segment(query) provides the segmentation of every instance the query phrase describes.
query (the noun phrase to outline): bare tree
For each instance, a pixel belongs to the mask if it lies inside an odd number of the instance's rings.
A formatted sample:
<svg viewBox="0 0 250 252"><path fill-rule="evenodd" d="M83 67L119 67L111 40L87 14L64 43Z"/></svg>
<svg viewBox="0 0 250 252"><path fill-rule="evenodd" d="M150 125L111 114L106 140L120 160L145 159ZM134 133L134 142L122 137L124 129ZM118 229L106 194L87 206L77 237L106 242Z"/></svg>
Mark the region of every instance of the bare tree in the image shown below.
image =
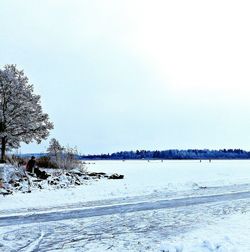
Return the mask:
<svg viewBox="0 0 250 252"><path fill-rule="evenodd" d="M66 170L71 170L76 168L81 170L82 171L86 171L86 167L85 166L78 158L79 154L76 146L74 148L67 146L68 147L63 147L59 142L59 141L54 138L53 137L50 141L48 149L47 149L49 157L56 165L59 168L65 171Z"/></svg>
<svg viewBox="0 0 250 252"><path fill-rule="evenodd" d="M63 156L61 160L60 167L65 170L70 170L78 167L79 165L79 161L77 157L78 154L76 146L75 148L74 148L67 146L65 149L64 147Z"/></svg>
<svg viewBox="0 0 250 252"><path fill-rule="evenodd" d="M62 155L64 148L64 147L60 145L59 141L54 138L52 138L49 143L49 147L48 147L47 151L51 159L57 163L58 164L59 164L61 159L62 159Z"/></svg>

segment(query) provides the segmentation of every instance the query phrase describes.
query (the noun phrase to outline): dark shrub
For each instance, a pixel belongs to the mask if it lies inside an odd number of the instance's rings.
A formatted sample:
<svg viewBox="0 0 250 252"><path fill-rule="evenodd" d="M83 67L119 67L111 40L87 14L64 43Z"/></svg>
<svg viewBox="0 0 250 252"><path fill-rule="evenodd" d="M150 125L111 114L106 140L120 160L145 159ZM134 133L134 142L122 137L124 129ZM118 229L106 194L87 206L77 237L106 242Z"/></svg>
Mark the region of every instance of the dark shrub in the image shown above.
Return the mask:
<svg viewBox="0 0 250 252"><path fill-rule="evenodd" d="M20 166L22 165L26 165L27 161L25 158L14 155L10 156L6 156L6 162L11 164L14 165Z"/></svg>
<svg viewBox="0 0 250 252"><path fill-rule="evenodd" d="M46 156L43 156L36 159L36 165L41 168L58 168L57 164L55 162L51 161L50 157Z"/></svg>

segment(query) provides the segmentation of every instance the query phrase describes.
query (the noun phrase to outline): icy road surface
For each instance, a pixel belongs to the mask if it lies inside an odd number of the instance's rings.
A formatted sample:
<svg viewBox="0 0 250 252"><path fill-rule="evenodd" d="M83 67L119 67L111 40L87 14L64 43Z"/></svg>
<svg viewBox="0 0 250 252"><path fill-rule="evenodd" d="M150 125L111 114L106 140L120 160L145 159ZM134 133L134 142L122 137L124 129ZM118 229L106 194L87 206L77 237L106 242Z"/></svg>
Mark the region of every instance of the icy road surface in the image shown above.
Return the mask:
<svg viewBox="0 0 250 252"><path fill-rule="evenodd" d="M220 218L237 213L244 213L250 211L250 191L244 192L229 193L217 195L211 195L164 200L140 202L135 203L110 205L63 211L39 213L28 215L16 215L0 217L0 250L3 251L116 251L160 251L160 247L161 241L202 226L216 222Z"/></svg>
<svg viewBox="0 0 250 252"><path fill-rule="evenodd" d="M45 222L66 220L69 219L74 219L94 217L101 216L126 213L130 213L142 211L152 210L156 210L168 208L176 208L180 207L197 205L201 204L236 200L243 199L250 199L250 192L242 192L238 193L234 193L228 194L216 195L197 197L192 197L176 199L168 200L162 200L150 202L143 202L131 204L126 204L100 207L74 210L56 212L42 213L27 215L21 216L23 215L0 217L0 226L7 226L25 224Z"/></svg>

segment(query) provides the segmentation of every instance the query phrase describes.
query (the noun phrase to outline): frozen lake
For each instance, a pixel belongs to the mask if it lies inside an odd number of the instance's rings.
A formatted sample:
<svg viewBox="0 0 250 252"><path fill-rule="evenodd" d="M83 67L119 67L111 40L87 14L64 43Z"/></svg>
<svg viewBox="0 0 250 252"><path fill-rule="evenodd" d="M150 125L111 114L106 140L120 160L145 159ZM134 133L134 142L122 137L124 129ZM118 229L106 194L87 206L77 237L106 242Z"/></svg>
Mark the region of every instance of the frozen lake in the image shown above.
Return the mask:
<svg viewBox="0 0 250 252"><path fill-rule="evenodd" d="M133 192L148 193L154 190L178 191L182 190L193 189L200 187L223 186L228 185L250 183L250 160L235 160L205 161L200 162L199 160L189 161L163 161L159 160L153 161L139 161L99 161L91 162L87 165L89 170L98 171L103 171L109 173L117 172L125 175L125 179L121 181L112 181L114 187L118 186L124 189L124 186L133 193Z"/></svg>
<svg viewBox="0 0 250 252"><path fill-rule="evenodd" d="M91 161L87 166L89 170L98 171L103 171L109 173L117 172L125 175L126 181L132 182L134 178L140 178L140 182L149 185L159 184L164 185L167 183L182 183L200 181L208 182L225 181L231 182L240 181L238 182L250 181L250 160L214 160L210 162L206 160L201 161L193 160L174 161L170 160L157 160L149 161L140 160L136 161Z"/></svg>

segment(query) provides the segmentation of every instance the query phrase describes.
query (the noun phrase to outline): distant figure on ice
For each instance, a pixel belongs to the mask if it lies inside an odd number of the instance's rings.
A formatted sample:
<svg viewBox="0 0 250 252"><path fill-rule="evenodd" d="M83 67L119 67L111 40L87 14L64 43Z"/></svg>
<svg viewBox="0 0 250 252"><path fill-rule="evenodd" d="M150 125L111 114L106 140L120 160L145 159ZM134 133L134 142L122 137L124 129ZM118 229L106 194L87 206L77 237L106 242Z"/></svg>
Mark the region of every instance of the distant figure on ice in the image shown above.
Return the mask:
<svg viewBox="0 0 250 252"><path fill-rule="evenodd" d="M26 166L26 170L29 172L34 173L34 169L36 164L36 161L34 156L32 156L30 160L28 162Z"/></svg>

